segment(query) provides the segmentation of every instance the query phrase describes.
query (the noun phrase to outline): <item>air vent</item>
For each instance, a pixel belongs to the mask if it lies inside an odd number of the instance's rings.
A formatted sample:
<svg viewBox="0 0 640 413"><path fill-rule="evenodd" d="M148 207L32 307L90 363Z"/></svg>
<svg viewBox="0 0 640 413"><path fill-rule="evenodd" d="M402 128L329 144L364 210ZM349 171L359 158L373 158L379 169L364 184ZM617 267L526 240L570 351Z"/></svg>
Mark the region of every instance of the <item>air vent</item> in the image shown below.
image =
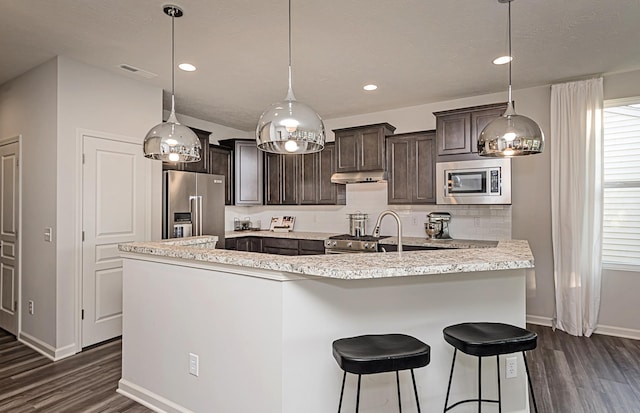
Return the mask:
<svg viewBox="0 0 640 413"><path fill-rule="evenodd" d="M119 67L124 70L128 72L133 73L142 77L149 79L156 77L158 75L133 66L125 64L121 64Z"/></svg>

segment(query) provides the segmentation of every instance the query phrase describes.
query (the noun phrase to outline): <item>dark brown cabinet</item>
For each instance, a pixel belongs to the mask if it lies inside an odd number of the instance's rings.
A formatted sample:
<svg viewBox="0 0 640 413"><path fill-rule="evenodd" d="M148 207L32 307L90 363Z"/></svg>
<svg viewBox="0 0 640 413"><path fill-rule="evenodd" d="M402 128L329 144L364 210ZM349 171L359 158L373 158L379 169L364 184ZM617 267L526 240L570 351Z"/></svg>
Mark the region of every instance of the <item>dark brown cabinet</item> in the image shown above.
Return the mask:
<svg viewBox="0 0 640 413"><path fill-rule="evenodd" d="M316 205L320 204L325 205L344 205L346 202L346 189L345 185L335 184L331 182L331 175L335 172L336 154L336 148L334 143L326 143L322 151L312 154L302 155L300 161L300 172L301 176L300 189L300 204Z"/></svg>
<svg viewBox="0 0 640 413"><path fill-rule="evenodd" d="M331 176L335 171L335 144L327 143L322 151L313 154L297 155L281 155L269 153L265 155L265 203L269 205L315 205L322 204L329 205L346 204L346 191L345 186L331 183Z"/></svg>
<svg viewBox="0 0 640 413"><path fill-rule="evenodd" d="M350 172L380 170L385 169L385 136L393 134L396 128L387 123L339 129L334 130L337 162L336 169L337 172Z"/></svg>
<svg viewBox="0 0 640 413"><path fill-rule="evenodd" d="M321 240L316 240L296 239L264 237L246 236L247 237L227 238L225 242L225 248L229 250L233 250L266 253L270 254L294 256L299 255L319 255L324 254L324 242Z"/></svg>
<svg viewBox="0 0 640 413"><path fill-rule="evenodd" d="M387 138L386 145L388 173L388 204L434 204L436 200L435 181L435 168L436 156L435 131L422 131L395 135Z"/></svg>
<svg viewBox="0 0 640 413"><path fill-rule="evenodd" d="M262 243L263 239L259 237L252 237L248 237L230 238L225 239L225 249L232 250L244 251L249 252L256 252L260 253L263 252Z"/></svg>
<svg viewBox="0 0 640 413"><path fill-rule="evenodd" d="M265 156L265 167L266 179L265 184L266 204L271 205L296 205L299 201L299 177L300 159L301 155L279 154L267 153Z"/></svg>
<svg viewBox="0 0 640 413"><path fill-rule="evenodd" d="M234 182L233 153L232 149L225 147L213 145L209 145L208 168L208 173L223 175L225 178L225 205L232 205L234 198L233 194L234 192Z"/></svg>
<svg viewBox="0 0 640 413"><path fill-rule="evenodd" d="M263 205L264 171L263 167L264 159L263 152L258 149L254 140L234 139L220 141L221 145L233 149L233 205Z"/></svg>
<svg viewBox="0 0 640 413"><path fill-rule="evenodd" d="M457 155L466 155L456 159L477 158L477 138L486 125L503 114L506 109L507 102L438 112L434 112L436 119L436 136L438 156Z"/></svg>

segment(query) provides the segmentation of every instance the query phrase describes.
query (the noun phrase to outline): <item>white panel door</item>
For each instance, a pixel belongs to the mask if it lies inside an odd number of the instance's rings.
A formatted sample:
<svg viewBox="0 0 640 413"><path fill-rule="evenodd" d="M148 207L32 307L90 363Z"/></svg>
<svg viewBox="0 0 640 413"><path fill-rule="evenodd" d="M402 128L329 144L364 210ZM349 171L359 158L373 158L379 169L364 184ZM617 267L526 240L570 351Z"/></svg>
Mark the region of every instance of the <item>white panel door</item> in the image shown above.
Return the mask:
<svg viewBox="0 0 640 413"><path fill-rule="evenodd" d="M100 342L122 335L122 261L119 256L118 243L144 240L145 230L145 199L148 188L145 188L145 172L146 164L141 145L106 139L84 136L83 141L84 160L83 171L83 227L84 235L82 260L83 264L83 291L82 348Z"/></svg>
<svg viewBox="0 0 640 413"><path fill-rule="evenodd" d="M18 328L18 299L19 295L18 264L18 224L19 220L18 167L18 155L19 147L17 141L0 146L0 228L0 328L1 328L17 336Z"/></svg>

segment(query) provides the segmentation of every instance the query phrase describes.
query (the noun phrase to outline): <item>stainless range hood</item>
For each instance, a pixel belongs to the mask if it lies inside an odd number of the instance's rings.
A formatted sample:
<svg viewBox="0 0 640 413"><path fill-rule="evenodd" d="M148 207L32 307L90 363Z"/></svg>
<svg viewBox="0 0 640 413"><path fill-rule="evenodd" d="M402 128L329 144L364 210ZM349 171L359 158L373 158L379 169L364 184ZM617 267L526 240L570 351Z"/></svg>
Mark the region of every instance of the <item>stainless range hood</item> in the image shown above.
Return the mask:
<svg viewBox="0 0 640 413"><path fill-rule="evenodd" d="M383 170L378 170L374 171L354 172L334 173L331 177L331 182L338 184L363 183L380 182L386 182L387 178L387 173Z"/></svg>

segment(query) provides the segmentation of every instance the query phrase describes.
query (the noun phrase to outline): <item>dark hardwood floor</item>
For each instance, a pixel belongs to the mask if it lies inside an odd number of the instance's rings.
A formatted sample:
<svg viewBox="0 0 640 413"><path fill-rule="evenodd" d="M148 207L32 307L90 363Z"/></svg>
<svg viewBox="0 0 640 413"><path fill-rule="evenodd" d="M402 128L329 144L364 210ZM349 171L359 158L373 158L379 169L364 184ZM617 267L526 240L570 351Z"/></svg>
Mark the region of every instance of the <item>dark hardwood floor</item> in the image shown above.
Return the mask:
<svg viewBox="0 0 640 413"><path fill-rule="evenodd" d="M113 413L117 412L128 413L151 412L151 410L115 392L121 374L121 340L115 340L84 351L71 357L54 363L28 347L18 342L15 337L0 329L0 412L20 413L25 412L85 413L108 412Z"/></svg>
<svg viewBox="0 0 640 413"><path fill-rule="evenodd" d="M560 331L554 331L548 327L528 325L529 329L536 332L539 336L538 347L535 351L528 353L536 398L538 402L539 413L640 413L640 341L595 334L589 338L572 336Z"/></svg>
<svg viewBox="0 0 640 413"><path fill-rule="evenodd" d="M539 409L539 413L640 413L640 341L593 334L592 338L574 337L559 331L553 332L551 328L533 325L528 325L529 329L539 334L538 348L528 355ZM135 413L152 411L143 406L122 396L115 392L121 372L121 340L115 340L84 351L67 359L54 363L19 342L12 336L0 329L0 412L70 412L74 413L119 412ZM425 408L425 412L438 412L438 407ZM489 406L482 411L493 412Z"/></svg>

